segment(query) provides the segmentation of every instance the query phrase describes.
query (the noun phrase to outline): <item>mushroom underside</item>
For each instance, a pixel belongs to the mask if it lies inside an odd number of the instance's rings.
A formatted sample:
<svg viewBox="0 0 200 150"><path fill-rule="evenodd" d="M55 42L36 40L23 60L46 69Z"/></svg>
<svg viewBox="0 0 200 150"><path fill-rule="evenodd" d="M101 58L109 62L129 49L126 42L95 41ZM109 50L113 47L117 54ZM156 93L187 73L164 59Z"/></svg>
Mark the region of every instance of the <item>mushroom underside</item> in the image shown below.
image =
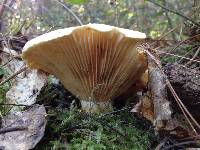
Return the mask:
<svg viewBox="0 0 200 150"><path fill-rule="evenodd" d="M78 97L82 104L82 108L87 111L92 111L103 110L111 107L111 100L113 99L125 91L135 82L136 82L145 71L147 67L146 59L144 53L138 50L137 47L143 39L128 37L126 35L115 28L110 28L112 29L103 32L88 26L80 26L79 28L75 28L68 34L52 38L55 34L55 31L46 34L53 34L48 36L42 35L39 39L43 42L38 42L36 36L35 43L33 41L27 44L23 51L22 57L30 68L40 69L54 75L60 80L64 87ZM50 40L46 39L51 36Z"/></svg>

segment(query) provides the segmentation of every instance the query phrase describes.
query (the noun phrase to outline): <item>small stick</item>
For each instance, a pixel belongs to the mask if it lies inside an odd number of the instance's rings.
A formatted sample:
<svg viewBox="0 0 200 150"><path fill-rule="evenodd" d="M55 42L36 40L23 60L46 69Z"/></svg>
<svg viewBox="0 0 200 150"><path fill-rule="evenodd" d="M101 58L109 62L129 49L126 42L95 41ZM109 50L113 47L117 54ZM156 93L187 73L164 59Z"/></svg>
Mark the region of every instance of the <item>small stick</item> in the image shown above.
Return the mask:
<svg viewBox="0 0 200 150"><path fill-rule="evenodd" d="M0 9L0 20L2 17L5 9L5 5L7 2L7 0L4 0L2 5Z"/></svg>
<svg viewBox="0 0 200 150"><path fill-rule="evenodd" d="M186 66L192 63L193 61L194 63L194 60L198 55L200 51L200 47L199 47L192 58L190 59L192 60L188 61L185 65Z"/></svg>
<svg viewBox="0 0 200 150"><path fill-rule="evenodd" d="M3 134L8 132L19 131L26 130L29 128L26 126L18 126L14 127L9 127L0 129L0 134Z"/></svg>
<svg viewBox="0 0 200 150"><path fill-rule="evenodd" d="M131 109L129 106L128 108L126 107L124 108L123 108L119 110L114 111L102 114L102 115L97 118L100 119L107 116L119 113L120 112Z"/></svg>
<svg viewBox="0 0 200 150"><path fill-rule="evenodd" d="M11 59L10 59L6 62L0 66L1 67L3 67L10 63L13 59L12 57Z"/></svg>
<svg viewBox="0 0 200 150"><path fill-rule="evenodd" d="M194 141L187 141L185 142L177 143L172 145L162 149L165 150L169 150L175 147L180 146L191 144L196 144L196 142Z"/></svg>
<svg viewBox="0 0 200 150"><path fill-rule="evenodd" d="M178 25L172 29L170 30L162 36L157 39L160 40L167 36L168 35L172 32L176 30L177 28L181 26L181 24Z"/></svg>
<svg viewBox="0 0 200 150"><path fill-rule="evenodd" d="M15 73L10 76L6 79L0 83L0 86L4 84L15 77L19 74L26 70L28 68L26 66L22 68Z"/></svg>
<svg viewBox="0 0 200 150"><path fill-rule="evenodd" d="M188 17L182 14L177 11L170 9L159 4L151 0L146 0L154 4L155 5L156 5L164 9L177 15L187 20L188 20L197 26L200 26L200 24L194 21Z"/></svg>
<svg viewBox="0 0 200 150"><path fill-rule="evenodd" d="M183 59L190 60L188 61L192 60L193 63L194 62L200 63L200 61L196 60L193 60L190 58L178 55L174 54L161 51L158 51L158 54L163 54L172 56L176 57L181 58L181 61ZM180 61L180 60L179 60L179 61Z"/></svg>
<svg viewBox="0 0 200 150"><path fill-rule="evenodd" d="M83 24L76 14L62 2L61 2L57 0L53 0L55 1L59 4L63 6L69 13L71 13L72 16L77 20L80 25L84 25Z"/></svg>
<svg viewBox="0 0 200 150"><path fill-rule="evenodd" d="M172 53L174 51L181 45L185 42L189 40L193 40L192 39L197 37L200 36L200 34L197 34L184 40L178 43L171 51Z"/></svg>
<svg viewBox="0 0 200 150"><path fill-rule="evenodd" d="M28 107L26 106L30 106L32 105L19 104L6 104L0 103L0 106L23 106Z"/></svg>

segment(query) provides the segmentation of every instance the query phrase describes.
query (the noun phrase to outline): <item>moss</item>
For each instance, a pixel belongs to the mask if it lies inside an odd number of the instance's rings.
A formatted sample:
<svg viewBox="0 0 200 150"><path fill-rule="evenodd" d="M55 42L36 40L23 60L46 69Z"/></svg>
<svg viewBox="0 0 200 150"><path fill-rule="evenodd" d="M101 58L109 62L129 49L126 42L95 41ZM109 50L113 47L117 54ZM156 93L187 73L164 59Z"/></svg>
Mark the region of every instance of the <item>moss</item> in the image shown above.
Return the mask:
<svg viewBox="0 0 200 150"><path fill-rule="evenodd" d="M1 104L5 101L6 97L6 94L8 90L9 90L11 86L9 82L6 83L0 86L0 104ZM3 116L4 115L8 112L8 107L4 105L0 105L0 112ZM6 76L8 76L8 74L6 70L0 67L0 75L1 77Z"/></svg>
<svg viewBox="0 0 200 150"><path fill-rule="evenodd" d="M151 143L151 139L153 136L152 132L148 130L150 129L145 130L141 128L138 128L138 122L131 113L127 109L123 109L123 110L116 113L105 115L97 116L99 115L89 115L82 112L78 109L73 107L70 109L62 109L64 110L59 109L49 110L48 124L46 130L45 136L35 149L66 149L66 147L71 150L122 150L120 149L129 150L133 149L136 150L143 150L147 149Z"/></svg>

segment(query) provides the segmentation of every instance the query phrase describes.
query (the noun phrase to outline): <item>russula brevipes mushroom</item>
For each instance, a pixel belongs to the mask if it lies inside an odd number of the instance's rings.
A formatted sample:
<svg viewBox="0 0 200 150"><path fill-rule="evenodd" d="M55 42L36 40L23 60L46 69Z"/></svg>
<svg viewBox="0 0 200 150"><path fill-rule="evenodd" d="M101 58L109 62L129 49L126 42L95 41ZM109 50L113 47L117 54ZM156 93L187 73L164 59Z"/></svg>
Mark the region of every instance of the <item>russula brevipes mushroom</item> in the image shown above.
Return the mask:
<svg viewBox="0 0 200 150"><path fill-rule="evenodd" d="M81 102L83 110L90 112L96 112L108 110L111 106L111 100L125 91L137 80L138 80L147 67L146 59L144 53L136 48L145 38L145 34L140 32L101 24L90 24L86 25L56 30L42 35L33 39L26 43L25 47L23 49L22 57L30 68L35 69L40 69L54 75L59 78L64 87L78 97Z"/></svg>

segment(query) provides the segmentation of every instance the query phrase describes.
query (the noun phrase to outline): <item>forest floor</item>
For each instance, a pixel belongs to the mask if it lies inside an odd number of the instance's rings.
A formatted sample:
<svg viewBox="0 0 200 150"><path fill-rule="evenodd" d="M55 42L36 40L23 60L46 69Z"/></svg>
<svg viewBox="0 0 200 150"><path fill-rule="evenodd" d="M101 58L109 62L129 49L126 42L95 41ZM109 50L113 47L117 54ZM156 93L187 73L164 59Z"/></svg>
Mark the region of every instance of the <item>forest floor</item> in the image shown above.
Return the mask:
<svg viewBox="0 0 200 150"><path fill-rule="evenodd" d="M198 147L198 142L199 136L190 137L192 136L184 133L186 132L179 129L179 133L171 134L172 130L168 133L168 131L156 131L154 125L149 121L139 114L131 112L138 99L137 95L132 95L129 97L119 97L120 101L126 101L126 103L121 104L116 101L113 112L97 115L84 113L80 108L80 103L78 99L65 89L63 87L59 82L54 82L54 78L51 75L48 79L48 84L42 88L40 95L37 98L37 104L44 105L46 109L47 115L46 119L47 123L44 136L34 149L64 149L68 148L73 150L80 149L116 149L122 149L126 150L135 149L139 150L148 149L182 149L185 147ZM188 60L183 57L177 61L178 57L164 56L161 54L163 69L168 77L178 95L190 112L199 123L200 119L199 117L200 91L200 79L199 75L200 73L198 61L192 61L197 59L195 58ZM177 51L184 48L188 49L197 49L199 43L195 38L180 45ZM168 93L168 99L171 103L174 115L182 114L181 110L177 104L173 96L169 90ZM5 99L6 92L10 89L11 85L10 83L2 84L0 90L2 99ZM10 110L10 106L1 105L1 113L6 116L6 111ZM21 42L26 43L20 39L14 40L15 46L20 47ZM175 46L171 45L163 48L165 52ZM1 68L3 78L7 73L5 69ZM174 128L173 131L178 132ZM192 53L191 55L196 55Z"/></svg>

